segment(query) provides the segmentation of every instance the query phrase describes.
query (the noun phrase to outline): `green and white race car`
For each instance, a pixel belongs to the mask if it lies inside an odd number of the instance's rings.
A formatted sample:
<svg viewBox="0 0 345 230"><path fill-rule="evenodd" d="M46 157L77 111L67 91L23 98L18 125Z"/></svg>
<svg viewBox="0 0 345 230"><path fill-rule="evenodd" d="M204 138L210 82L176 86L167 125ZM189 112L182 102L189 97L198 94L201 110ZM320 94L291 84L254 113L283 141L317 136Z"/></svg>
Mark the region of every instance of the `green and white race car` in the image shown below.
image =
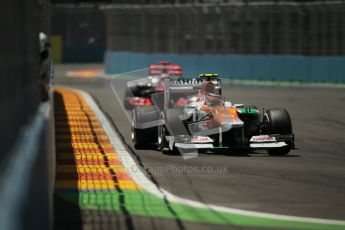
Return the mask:
<svg viewBox="0 0 345 230"><path fill-rule="evenodd" d="M289 153L291 149L295 149L294 136L291 121L289 114L285 109L279 108L268 109L262 112L255 106L240 104L235 104L225 99L221 94L221 79L219 79L217 74L204 74L197 78L185 78L174 80L166 80L164 84L165 89L163 93L153 94L151 98L155 105L136 107L132 112L132 124L131 131L133 143L136 148L143 148L149 145L155 146L160 150L164 152L176 151L177 150L181 153L198 152L202 150L208 150L234 152L247 152L257 149L266 149L270 155L285 155Z"/></svg>

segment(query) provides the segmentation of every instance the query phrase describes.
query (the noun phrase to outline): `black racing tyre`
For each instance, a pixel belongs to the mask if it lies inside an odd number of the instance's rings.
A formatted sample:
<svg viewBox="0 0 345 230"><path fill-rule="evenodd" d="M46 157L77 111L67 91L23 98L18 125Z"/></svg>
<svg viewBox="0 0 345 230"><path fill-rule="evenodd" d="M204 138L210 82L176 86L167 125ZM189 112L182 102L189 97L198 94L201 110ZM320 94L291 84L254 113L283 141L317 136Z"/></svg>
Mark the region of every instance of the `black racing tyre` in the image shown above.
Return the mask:
<svg viewBox="0 0 345 230"><path fill-rule="evenodd" d="M264 115L264 122L266 122L267 126L267 134L291 135L292 133L292 125L290 116L287 110L279 108L276 108L272 109L267 109ZM291 148L290 146L283 146L285 147L268 149L268 153L271 155L286 155L290 152Z"/></svg>
<svg viewBox="0 0 345 230"><path fill-rule="evenodd" d="M135 148L140 149L151 145L152 144L157 143L157 138L158 132L157 125L154 125L156 121L158 125L158 113L153 106L138 106L140 107L135 107L132 112L132 116L131 135L132 141ZM139 124L151 124L149 127L145 128L141 127L137 127L138 125Z"/></svg>
<svg viewBox="0 0 345 230"><path fill-rule="evenodd" d="M264 117L264 118L267 123L267 130L269 134L276 134L287 135L292 134L292 125L289 113L284 109L278 108L274 108L276 109L270 109L266 110Z"/></svg>

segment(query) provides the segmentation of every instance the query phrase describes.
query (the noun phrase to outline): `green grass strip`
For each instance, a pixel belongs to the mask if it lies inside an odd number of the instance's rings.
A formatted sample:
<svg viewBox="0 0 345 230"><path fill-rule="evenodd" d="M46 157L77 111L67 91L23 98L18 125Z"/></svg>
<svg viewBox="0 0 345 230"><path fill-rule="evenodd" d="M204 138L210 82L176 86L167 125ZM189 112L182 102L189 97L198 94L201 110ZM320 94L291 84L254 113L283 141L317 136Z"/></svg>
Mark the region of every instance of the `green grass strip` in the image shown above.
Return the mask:
<svg viewBox="0 0 345 230"><path fill-rule="evenodd" d="M139 216L160 218L175 219L185 221L200 222L204 223L243 226L250 227L277 228L315 230L321 230L333 229L331 230L345 229L345 225L325 224L305 222L303 221L281 220L273 218L259 217L252 215L246 215L224 212L215 211L211 209L201 208L197 208L181 204L165 202L164 199L159 198L143 190L125 190L122 192L115 191L89 192L82 192L78 193L74 192L57 192L58 196L65 200L80 206L81 208L120 212L124 212L125 209L129 214Z"/></svg>

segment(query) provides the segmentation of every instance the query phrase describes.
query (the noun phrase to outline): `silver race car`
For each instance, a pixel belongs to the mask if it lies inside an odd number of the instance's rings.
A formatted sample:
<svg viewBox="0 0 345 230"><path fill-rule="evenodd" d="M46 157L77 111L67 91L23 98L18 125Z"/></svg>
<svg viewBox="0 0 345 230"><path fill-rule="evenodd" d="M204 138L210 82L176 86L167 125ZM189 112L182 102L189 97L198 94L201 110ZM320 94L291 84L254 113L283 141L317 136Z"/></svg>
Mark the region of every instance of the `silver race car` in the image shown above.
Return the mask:
<svg viewBox="0 0 345 230"><path fill-rule="evenodd" d="M285 155L289 153L291 149L295 149L294 138L291 121L289 114L285 109L278 108L272 109L268 109L262 112L255 106L250 106L242 104L234 104L233 102L225 100L221 93L221 80L217 74L203 74L196 78L182 78L174 80L168 79L164 81L164 92L150 95L154 105L136 107L132 112L132 125L131 130L133 143L136 148L144 148L148 146L155 146L163 152L178 151L182 153L205 150L237 152L247 152L257 149L266 149L270 155Z"/></svg>

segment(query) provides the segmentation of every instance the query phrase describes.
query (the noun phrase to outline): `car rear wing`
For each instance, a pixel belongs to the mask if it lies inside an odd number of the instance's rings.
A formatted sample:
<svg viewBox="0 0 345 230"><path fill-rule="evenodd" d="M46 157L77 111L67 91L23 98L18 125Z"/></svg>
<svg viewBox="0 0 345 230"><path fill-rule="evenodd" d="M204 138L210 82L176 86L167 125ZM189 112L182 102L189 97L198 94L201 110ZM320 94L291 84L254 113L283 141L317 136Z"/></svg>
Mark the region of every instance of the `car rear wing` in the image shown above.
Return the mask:
<svg viewBox="0 0 345 230"><path fill-rule="evenodd" d="M180 78L178 79L171 79L165 85L165 89L168 90L174 91L191 90L199 90L204 82L208 81L215 85L217 89L221 89L221 79L214 79L210 80L202 78Z"/></svg>
<svg viewBox="0 0 345 230"><path fill-rule="evenodd" d="M168 72L165 72L170 75L182 75L182 67L178 65L174 65L168 64L170 65L164 65L160 64L158 65L154 64L149 66L149 75L158 75L162 74L164 69Z"/></svg>

